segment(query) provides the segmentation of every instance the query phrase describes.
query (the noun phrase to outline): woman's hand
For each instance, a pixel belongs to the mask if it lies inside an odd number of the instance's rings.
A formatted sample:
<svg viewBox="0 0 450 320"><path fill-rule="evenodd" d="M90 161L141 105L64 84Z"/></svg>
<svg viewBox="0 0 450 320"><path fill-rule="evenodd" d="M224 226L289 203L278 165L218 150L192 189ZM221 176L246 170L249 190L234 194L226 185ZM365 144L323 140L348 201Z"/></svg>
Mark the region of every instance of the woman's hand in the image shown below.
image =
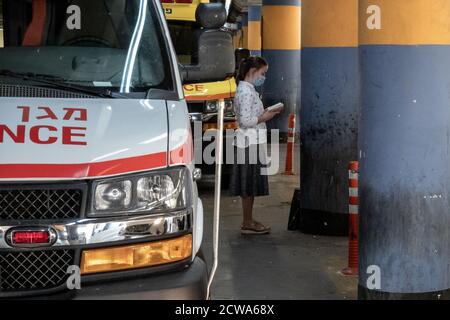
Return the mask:
<svg viewBox="0 0 450 320"><path fill-rule="evenodd" d="M261 123L269 121L275 117L277 115L282 112L282 109L278 109L271 111L270 111L266 109L264 113L258 118L258 123Z"/></svg>

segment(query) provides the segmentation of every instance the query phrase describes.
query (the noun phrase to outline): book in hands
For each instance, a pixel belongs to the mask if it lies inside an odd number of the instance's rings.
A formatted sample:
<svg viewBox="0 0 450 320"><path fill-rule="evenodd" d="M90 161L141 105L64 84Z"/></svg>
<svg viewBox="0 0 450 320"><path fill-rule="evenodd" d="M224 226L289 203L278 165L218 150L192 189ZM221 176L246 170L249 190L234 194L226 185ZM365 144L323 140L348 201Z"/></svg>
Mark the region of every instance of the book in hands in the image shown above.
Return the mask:
<svg viewBox="0 0 450 320"><path fill-rule="evenodd" d="M280 111L284 108L284 104L282 103L278 103L274 105L267 108L266 110L270 111L271 112L276 111Z"/></svg>

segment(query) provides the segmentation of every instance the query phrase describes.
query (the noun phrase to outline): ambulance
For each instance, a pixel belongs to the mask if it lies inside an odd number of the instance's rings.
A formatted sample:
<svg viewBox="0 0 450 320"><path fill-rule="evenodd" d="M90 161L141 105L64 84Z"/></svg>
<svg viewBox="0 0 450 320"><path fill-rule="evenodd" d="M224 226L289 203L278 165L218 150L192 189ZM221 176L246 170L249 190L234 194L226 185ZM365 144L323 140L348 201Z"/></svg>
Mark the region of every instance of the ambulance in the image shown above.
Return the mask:
<svg viewBox="0 0 450 320"><path fill-rule="evenodd" d="M207 147L211 141L210 137L207 133L217 130L217 119L219 99L225 99L224 129L231 133L237 126L234 104L234 97L236 92L234 47L231 33L223 27L227 19L227 13L221 1L199 0L161 0L163 5L174 47L182 69L187 71L192 70L192 65L198 65L199 55L204 55L215 63L215 69L203 69L202 73L190 74L183 87L192 123L197 122L198 127L193 126L197 133L196 147L197 165L204 174L214 174L214 165L203 160L202 154L208 151ZM231 166L224 163L223 180L226 188L231 171ZM230 145L234 136L225 132L225 138L224 143ZM202 42L199 47L200 38L206 38ZM217 24L217 16L221 16L224 20L219 19ZM204 14L206 10L210 14Z"/></svg>
<svg viewBox="0 0 450 320"><path fill-rule="evenodd" d="M201 174L194 166L192 134L187 103L183 89L183 80L189 81L189 73L199 81L216 68L215 60L200 58L188 71L180 69L160 0L0 0L0 298L111 299L204 299L207 295L208 271L201 249L203 233L203 207L195 185ZM202 15L210 28L206 35L199 35L199 45L222 36L211 28L224 22L214 20L215 13L204 7ZM210 51L213 55L218 49L213 47Z"/></svg>

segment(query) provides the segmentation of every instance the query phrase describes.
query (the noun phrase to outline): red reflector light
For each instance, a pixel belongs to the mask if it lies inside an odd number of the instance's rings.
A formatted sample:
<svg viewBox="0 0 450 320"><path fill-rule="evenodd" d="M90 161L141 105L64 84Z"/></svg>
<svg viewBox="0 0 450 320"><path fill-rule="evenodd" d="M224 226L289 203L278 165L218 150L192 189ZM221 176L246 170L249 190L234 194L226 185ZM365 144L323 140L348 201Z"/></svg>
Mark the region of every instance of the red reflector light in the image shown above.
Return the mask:
<svg viewBox="0 0 450 320"><path fill-rule="evenodd" d="M173 0L161 0L162 3L172 3L175 1Z"/></svg>
<svg viewBox="0 0 450 320"><path fill-rule="evenodd" d="M14 232L12 235L12 243L17 245L24 244L46 244L50 242L50 235L48 231L27 231L21 232Z"/></svg>

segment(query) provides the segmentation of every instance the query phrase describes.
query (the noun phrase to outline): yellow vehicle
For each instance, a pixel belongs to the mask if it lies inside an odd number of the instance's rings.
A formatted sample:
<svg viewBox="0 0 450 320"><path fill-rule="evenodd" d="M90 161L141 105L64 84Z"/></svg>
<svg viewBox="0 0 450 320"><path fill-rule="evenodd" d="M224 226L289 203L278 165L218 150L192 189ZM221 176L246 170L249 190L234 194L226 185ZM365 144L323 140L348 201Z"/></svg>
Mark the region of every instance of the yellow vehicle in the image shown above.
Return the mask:
<svg viewBox="0 0 450 320"><path fill-rule="evenodd" d="M225 99L225 129L236 129L237 127L233 101L236 90L236 84L234 76L235 66L234 48L231 34L222 28L226 21L227 15L224 5L220 2L214 2L207 0L162 0L163 6L174 46L177 54L181 69L185 71L184 80L184 92L188 105L191 121L202 121L202 134L210 129L216 129L218 105L219 99ZM197 163L204 173L208 174L213 173L214 166ZM214 69L202 70L205 60L216 65ZM224 167L225 182L230 168ZM204 141L205 147L210 141ZM217 52L217 47L222 48Z"/></svg>

